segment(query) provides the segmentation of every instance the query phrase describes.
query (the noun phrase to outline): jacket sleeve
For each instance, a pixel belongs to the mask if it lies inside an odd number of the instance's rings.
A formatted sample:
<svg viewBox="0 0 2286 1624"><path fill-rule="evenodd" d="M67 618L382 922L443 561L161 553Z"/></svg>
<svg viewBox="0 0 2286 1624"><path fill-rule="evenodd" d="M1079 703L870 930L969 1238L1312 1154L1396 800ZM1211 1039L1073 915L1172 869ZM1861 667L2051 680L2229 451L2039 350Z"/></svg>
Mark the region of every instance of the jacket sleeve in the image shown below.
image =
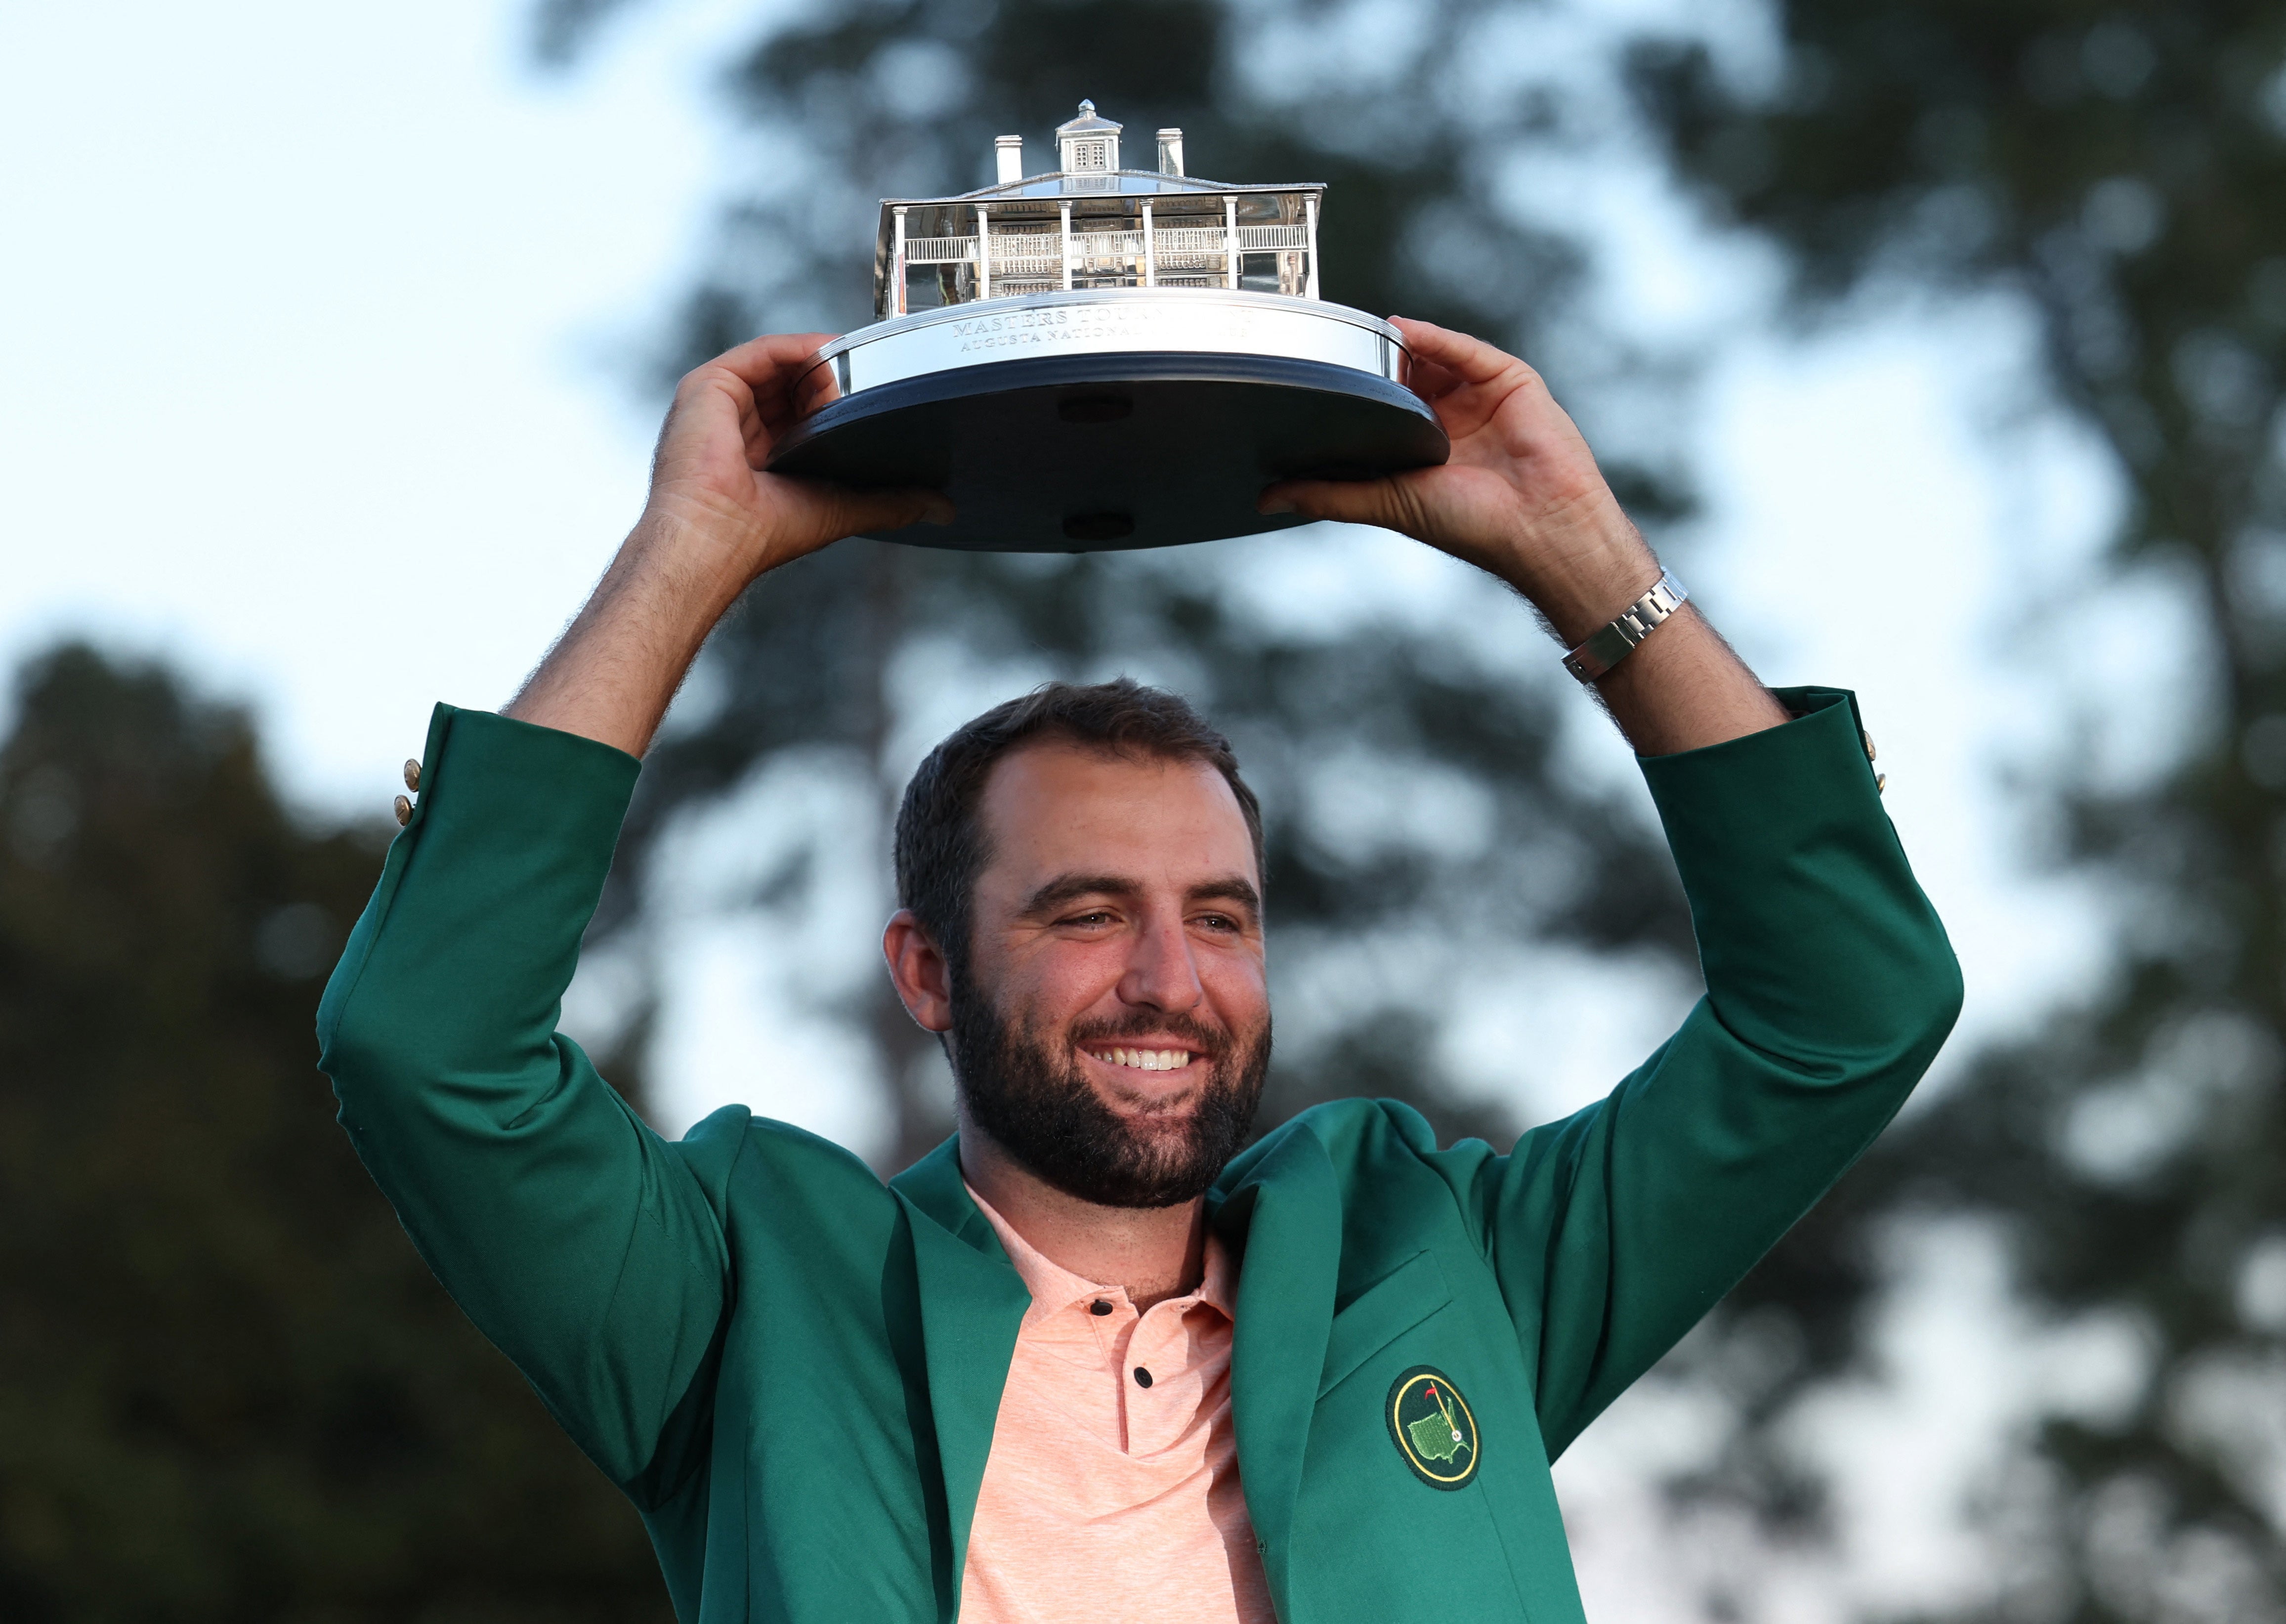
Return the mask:
<svg viewBox="0 0 2286 1624"><path fill-rule="evenodd" d="M642 1503L666 1497L695 1461L691 1410L701 1406L726 1305L727 1254L720 1201L744 1132L726 1114L674 1146L652 1132L556 1027L584 930L596 905L639 766L629 755L573 735L440 705L430 725L419 802L325 992L319 1013L320 1066L335 1084L343 1126L427 1263L477 1326L516 1363L583 1450Z"/></svg>
<svg viewBox="0 0 2286 1624"><path fill-rule="evenodd" d="M1833 690L1782 691L1795 721L1719 745L1642 762L1689 899L1707 991L1674 1037L1601 1102L1526 1135L1510 1157L1447 1163L1475 1217L1535 1379L1539 1418L1551 1459L1714 1305L1831 1186L1885 1127L1935 1057L1959 1010L1960 973L1942 926L1911 873L1864 753L1853 697Z"/></svg>

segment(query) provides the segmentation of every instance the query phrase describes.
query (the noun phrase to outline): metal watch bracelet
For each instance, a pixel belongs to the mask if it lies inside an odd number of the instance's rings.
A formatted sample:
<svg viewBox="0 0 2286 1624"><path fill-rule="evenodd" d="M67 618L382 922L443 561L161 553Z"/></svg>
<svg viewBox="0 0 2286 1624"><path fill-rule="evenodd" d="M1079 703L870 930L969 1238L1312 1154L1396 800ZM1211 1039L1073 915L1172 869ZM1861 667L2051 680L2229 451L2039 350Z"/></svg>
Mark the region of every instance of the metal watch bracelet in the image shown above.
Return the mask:
<svg viewBox="0 0 2286 1624"><path fill-rule="evenodd" d="M1582 683L1591 683L1606 674L1688 601L1688 591L1670 573L1663 572L1658 582L1604 627L1596 632L1562 658L1565 669Z"/></svg>

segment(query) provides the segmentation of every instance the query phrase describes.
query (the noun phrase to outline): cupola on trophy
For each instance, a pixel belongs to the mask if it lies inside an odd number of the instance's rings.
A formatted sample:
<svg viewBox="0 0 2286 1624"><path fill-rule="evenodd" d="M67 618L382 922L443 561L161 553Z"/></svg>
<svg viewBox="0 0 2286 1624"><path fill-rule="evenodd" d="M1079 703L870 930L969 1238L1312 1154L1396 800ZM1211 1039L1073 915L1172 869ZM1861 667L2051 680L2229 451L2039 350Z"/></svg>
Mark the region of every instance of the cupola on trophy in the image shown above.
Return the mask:
<svg viewBox="0 0 2286 1624"><path fill-rule="evenodd" d="M946 492L958 513L955 524L894 532L895 540L977 550L1065 551L1175 545L1268 531L1305 521L1256 514L1263 487L1289 477L1366 477L1445 461L1449 445L1430 409L1406 386L1408 360L1399 332L1383 319L1320 298L1319 224L1322 183L1230 184L1186 174L1181 130L1157 130L1155 168L1123 167L1123 128L1085 100L1054 133L1055 169L1027 175L1021 136L997 138L993 185L956 196L884 200L874 248L874 321L822 349L798 389L800 420L773 449L772 470L873 487L921 485Z"/></svg>

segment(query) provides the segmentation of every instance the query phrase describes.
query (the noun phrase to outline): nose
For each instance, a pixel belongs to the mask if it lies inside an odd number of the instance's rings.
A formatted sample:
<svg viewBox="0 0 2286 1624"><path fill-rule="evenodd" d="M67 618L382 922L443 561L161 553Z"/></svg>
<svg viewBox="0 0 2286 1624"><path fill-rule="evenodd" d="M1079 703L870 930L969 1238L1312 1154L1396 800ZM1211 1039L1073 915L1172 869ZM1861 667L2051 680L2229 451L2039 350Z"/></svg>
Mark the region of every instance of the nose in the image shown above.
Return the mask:
<svg viewBox="0 0 2286 1624"><path fill-rule="evenodd" d="M1122 1002L1172 1013L1188 1013L1205 998L1190 940L1178 918L1150 921L1134 938L1132 950L1117 989Z"/></svg>

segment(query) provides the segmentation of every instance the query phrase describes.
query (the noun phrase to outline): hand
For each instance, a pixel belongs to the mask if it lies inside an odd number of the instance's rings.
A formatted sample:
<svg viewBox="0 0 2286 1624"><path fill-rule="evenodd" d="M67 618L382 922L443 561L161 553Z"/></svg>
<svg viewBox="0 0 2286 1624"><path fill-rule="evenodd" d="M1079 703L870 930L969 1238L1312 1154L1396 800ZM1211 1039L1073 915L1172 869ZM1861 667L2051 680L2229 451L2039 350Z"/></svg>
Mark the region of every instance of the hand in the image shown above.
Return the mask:
<svg viewBox="0 0 2286 1624"><path fill-rule="evenodd" d="M1609 489L1585 440L1531 367L1481 341L1422 321L1395 318L1411 356L1410 386L1431 406L1452 443L1447 463L1370 481L1297 480L1274 485L1264 492L1260 509L1395 529L1494 573L1525 593L1566 643L1578 641L1605 623L1657 580L1660 567Z"/></svg>
<svg viewBox="0 0 2286 1624"><path fill-rule="evenodd" d="M773 445L795 422L794 390L812 357L832 335L773 335L752 340L692 370L681 380L655 452L650 496L638 533L698 542L731 582L731 596L760 573L854 533L901 527L918 520L948 523L953 509L942 494L924 490L863 491L762 471Z"/></svg>
<svg viewBox="0 0 2286 1624"><path fill-rule="evenodd" d="M640 757L706 638L739 594L763 572L860 531L896 528L922 518L948 521L952 508L940 493L918 490L865 492L763 472L771 447L794 419L792 393L825 334L759 337L692 371L682 380L655 452L651 491L642 516L573 624L504 711L513 718L587 737Z"/></svg>

